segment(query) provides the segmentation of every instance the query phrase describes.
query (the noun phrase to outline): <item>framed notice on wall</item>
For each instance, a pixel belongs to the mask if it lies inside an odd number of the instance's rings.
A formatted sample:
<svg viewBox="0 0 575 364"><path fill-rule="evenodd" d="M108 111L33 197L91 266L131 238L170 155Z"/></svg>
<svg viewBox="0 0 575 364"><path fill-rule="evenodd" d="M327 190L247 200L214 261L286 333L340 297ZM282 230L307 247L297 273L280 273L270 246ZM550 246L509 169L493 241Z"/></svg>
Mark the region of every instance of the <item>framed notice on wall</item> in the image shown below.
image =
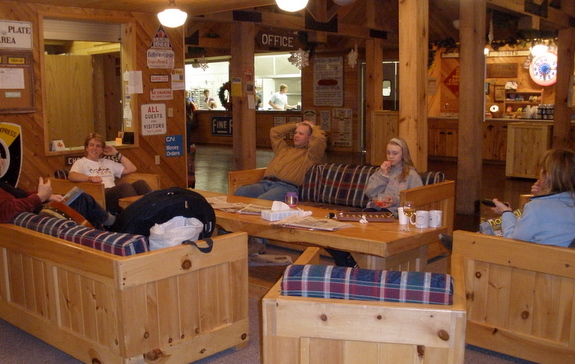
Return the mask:
<svg viewBox="0 0 575 364"><path fill-rule="evenodd" d="M18 51L0 50L0 114L13 113L26 113L35 111L34 99L33 62L31 51Z"/></svg>

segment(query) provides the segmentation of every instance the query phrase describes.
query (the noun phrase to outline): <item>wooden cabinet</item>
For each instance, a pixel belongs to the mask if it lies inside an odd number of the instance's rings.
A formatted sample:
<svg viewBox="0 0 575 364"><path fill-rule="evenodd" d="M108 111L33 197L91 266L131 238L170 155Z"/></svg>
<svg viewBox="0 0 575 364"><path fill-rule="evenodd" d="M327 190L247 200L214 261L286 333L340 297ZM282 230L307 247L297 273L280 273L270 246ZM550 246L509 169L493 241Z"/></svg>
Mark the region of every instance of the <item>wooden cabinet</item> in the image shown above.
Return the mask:
<svg viewBox="0 0 575 364"><path fill-rule="evenodd" d="M506 121L486 119L483 125L483 139L484 137L482 158L485 160L493 160L504 161L506 158L507 132L508 125Z"/></svg>
<svg viewBox="0 0 575 364"><path fill-rule="evenodd" d="M459 120L451 118L430 118L428 121L428 155L442 157L457 157L458 151L458 136ZM483 124L483 145L482 158L486 160L505 161L506 157L507 133L507 127L508 121L500 119L487 119Z"/></svg>
<svg viewBox="0 0 575 364"><path fill-rule="evenodd" d="M509 123L508 134L506 168L506 177L538 178L538 172L536 168L537 159L542 153L551 147L552 127L552 123L530 122L516 122Z"/></svg>
<svg viewBox="0 0 575 364"><path fill-rule="evenodd" d="M428 119L428 133L429 137L428 142L428 153L430 156L434 156L457 157L458 145L458 119Z"/></svg>

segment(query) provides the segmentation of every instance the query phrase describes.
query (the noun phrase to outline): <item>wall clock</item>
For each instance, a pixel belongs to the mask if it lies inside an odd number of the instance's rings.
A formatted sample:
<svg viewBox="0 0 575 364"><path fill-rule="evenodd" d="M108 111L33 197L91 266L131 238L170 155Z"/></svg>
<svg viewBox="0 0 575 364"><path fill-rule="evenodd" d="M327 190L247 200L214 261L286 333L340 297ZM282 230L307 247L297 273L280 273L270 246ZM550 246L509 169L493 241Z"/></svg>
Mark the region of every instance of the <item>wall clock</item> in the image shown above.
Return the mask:
<svg viewBox="0 0 575 364"><path fill-rule="evenodd" d="M548 86L553 84L556 82L557 70L557 55L553 53L548 52L542 55L534 57L529 68L529 72L531 77L533 81L539 85L544 86Z"/></svg>

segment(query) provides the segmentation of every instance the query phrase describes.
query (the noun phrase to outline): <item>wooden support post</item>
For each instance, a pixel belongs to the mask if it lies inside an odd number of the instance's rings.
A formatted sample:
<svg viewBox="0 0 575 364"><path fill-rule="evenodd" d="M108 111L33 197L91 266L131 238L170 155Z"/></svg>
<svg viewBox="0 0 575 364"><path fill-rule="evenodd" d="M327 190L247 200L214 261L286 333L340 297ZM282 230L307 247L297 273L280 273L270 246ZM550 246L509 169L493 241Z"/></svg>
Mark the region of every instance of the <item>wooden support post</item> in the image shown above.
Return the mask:
<svg viewBox="0 0 575 364"><path fill-rule="evenodd" d="M366 163L378 165L382 163L382 160L374 159L374 153L372 153L374 147L378 146L384 149L386 140L374 140L374 135L382 135L372 130L374 124L372 119L374 111L382 110L383 100L382 92L383 74L383 40L379 39L370 39L366 41L366 78L365 114L366 124L365 137L366 143L365 148L367 152L366 157Z"/></svg>
<svg viewBox="0 0 575 364"><path fill-rule="evenodd" d="M399 136L405 139L408 144L412 158L417 169L421 171L427 170L428 142L427 107L427 73L428 47L429 7L428 0L401 0L399 4L399 120Z"/></svg>
<svg viewBox="0 0 575 364"><path fill-rule="evenodd" d="M485 116L484 106L485 100L484 92L485 72L485 57L484 53L486 28L486 0L460 0L460 52L459 111L458 156L456 199L456 213L472 215L476 213L476 205L481 193L482 156L482 126Z"/></svg>
<svg viewBox="0 0 575 364"><path fill-rule="evenodd" d="M559 30L558 46L557 81L555 85L555 103L553 129L553 148L568 148L570 144L569 140L571 124L571 116L573 112L572 100L569 100L570 95L572 98L573 82L573 75L575 51L575 27Z"/></svg>
<svg viewBox="0 0 575 364"><path fill-rule="evenodd" d="M232 105L233 127L233 166L234 170L252 169L256 167L256 120L255 109L248 109L248 94L255 95L254 84L254 78L255 24L246 22L232 23L232 35L230 75L230 81L232 84L232 94L231 99ZM251 83L251 91L246 87Z"/></svg>

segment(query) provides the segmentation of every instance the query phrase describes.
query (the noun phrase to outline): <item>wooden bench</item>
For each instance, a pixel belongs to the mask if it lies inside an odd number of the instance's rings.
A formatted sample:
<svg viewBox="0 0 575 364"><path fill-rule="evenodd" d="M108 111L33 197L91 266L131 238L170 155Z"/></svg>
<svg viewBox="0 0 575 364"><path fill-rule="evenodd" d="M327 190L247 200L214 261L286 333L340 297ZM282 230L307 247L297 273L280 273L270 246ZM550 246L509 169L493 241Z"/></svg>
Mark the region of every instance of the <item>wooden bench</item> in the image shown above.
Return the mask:
<svg viewBox="0 0 575 364"><path fill-rule="evenodd" d="M11 224L0 224L0 317L32 335L86 363L190 363L231 347L242 348L249 342L247 236L240 232L215 237L213 250L206 254L191 245L182 245L123 257L104 252Z"/></svg>
<svg viewBox="0 0 575 364"><path fill-rule="evenodd" d="M447 233L453 233L455 212L455 181L446 180L446 181L430 184L415 188L401 191L400 194L400 203L407 200L415 202L416 209L421 210L430 210L435 209L443 211L443 224L447 226ZM266 168L253 169L236 171L232 171L228 173L228 194L233 195L236 190L241 186L258 182L263 178ZM448 252L437 239L437 241L429 245L428 254L428 260ZM325 207L337 210L349 210L351 206L343 206L332 204L316 204L302 199L302 205L315 205L319 207ZM364 185L360 185L358 193L360 199L363 194ZM306 180L310 178L310 172L306 176ZM362 209L355 207L354 211L359 211Z"/></svg>
<svg viewBox="0 0 575 364"><path fill-rule="evenodd" d="M302 363L314 364L333 363L345 364L352 363L378 363L382 364L409 363L463 363L465 347L465 327L466 323L465 290L461 260L452 255L452 276L454 280L453 305L446 305L368 301L285 296L281 294L281 278L264 297L262 303L263 337L263 363L285 364ZM319 248L308 248L293 264L319 264Z"/></svg>
<svg viewBox="0 0 575 364"><path fill-rule="evenodd" d="M575 363L575 249L543 245L494 236L462 231L454 231L453 255L460 256L463 260L466 285L467 307L467 343L502 353L540 363Z"/></svg>
<svg viewBox="0 0 575 364"><path fill-rule="evenodd" d="M77 182L73 182L66 179L50 178L54 195L55 194L60 194L64 195L76 186L81 189L86 193L92 196L98 204L99 203L104 208L106 208L104 185L103 183ZM152 190L160 190L160 176L156 174L144 173L135 172L122 177L122 178L116 180L116 183L132 183L138 180L145 180Z"/></svg>

